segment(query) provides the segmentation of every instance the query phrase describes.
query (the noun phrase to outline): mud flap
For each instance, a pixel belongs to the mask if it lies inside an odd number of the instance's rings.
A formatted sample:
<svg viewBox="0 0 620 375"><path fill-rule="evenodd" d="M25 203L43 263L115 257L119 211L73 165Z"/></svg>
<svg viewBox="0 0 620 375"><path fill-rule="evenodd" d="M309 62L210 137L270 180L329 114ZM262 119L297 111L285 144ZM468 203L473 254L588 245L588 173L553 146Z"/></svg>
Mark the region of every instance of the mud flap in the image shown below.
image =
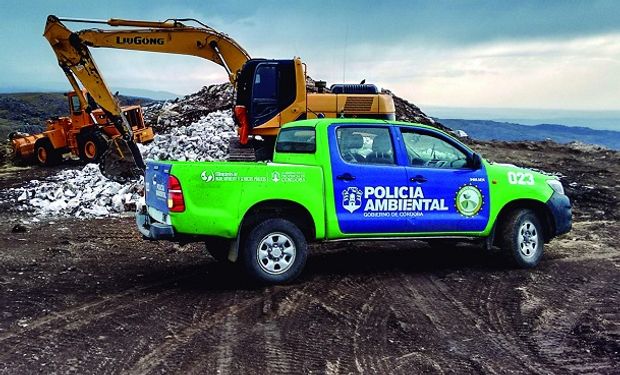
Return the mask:
<svg viewBox="0 0 620 375"><path fill-rule="evenodd" d="M119 136L109 141L107 150L103 154L99 163L99 167L103 175L109 179L117 182L122 183L132 180L136 180L144 175L145 165L140 152L136 144L132 141L127 141Z"/></svg>

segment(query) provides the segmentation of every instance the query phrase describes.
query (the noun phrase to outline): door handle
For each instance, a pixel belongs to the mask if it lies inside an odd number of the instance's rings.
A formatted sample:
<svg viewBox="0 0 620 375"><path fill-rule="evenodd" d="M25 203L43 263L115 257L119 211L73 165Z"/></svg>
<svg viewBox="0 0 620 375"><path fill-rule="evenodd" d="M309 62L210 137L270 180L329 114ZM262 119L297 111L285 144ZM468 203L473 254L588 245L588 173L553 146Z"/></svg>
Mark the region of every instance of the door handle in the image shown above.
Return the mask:
<svg viewBox="0 0 620 375"><path fill-rule="evenodd" d="M427 181L428 181L425 177L421 175L416 175L418 176L412 177L411 176L410 181L413 182L423 183Z"/></svg>
<svg viewBox="0 0 620 375"><path fill-rule="evenodd" d="M357 178L349 173L345 173L341 175L338 175L336 178L340 180L347 181L351 181L356 179Z"/></svg>

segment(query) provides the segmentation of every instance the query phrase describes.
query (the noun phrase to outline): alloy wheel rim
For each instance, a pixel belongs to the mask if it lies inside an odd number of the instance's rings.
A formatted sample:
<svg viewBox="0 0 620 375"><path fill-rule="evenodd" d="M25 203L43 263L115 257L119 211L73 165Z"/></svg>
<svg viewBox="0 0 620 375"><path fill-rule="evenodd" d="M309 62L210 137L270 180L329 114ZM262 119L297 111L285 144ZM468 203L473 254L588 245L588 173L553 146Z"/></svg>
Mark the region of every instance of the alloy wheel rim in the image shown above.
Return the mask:
<svg viewBox="0 0 620 375"><path fill-rule="evenodd" d="M531 221L527 220L522 223L519 229L518 236L518 242L519 250L524 258L530 258L535 256L539 247L539 240L538 231L535 225Z"/></svg>
<svg viewBox="0 0 620 375"><path fill-rule="evenodd" d="M289 270L292 266L296 257L296 248L294 242L290 236L281 232L274 232L265 236L259 243L256 253L258 263L262 270L273 275L279 275Z"/></svg>

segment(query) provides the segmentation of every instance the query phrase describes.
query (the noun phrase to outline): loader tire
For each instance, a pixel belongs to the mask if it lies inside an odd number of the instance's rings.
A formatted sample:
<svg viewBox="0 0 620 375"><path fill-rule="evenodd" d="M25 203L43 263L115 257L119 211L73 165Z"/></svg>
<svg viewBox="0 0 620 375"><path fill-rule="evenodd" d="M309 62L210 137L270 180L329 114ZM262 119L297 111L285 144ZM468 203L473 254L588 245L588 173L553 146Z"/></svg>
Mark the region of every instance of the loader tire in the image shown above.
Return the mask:
<svg viewBox="0 0 620 375"><path fill-rule="evenodd" d="M108 147L107 142L101 134L97 132L90 132L85 134L78 137L79 156L81 160L85 163L91 163L98 162L105 151Z"/></svg>
<svg viewBox="0 0 620 375"><path fill-rule="evenodd" d="M48 138L42 138L37 140L34 147L35 151L35 159L39 165L46 166L53 166L58 164L62 161L60 152L54 148Z"/></svg>

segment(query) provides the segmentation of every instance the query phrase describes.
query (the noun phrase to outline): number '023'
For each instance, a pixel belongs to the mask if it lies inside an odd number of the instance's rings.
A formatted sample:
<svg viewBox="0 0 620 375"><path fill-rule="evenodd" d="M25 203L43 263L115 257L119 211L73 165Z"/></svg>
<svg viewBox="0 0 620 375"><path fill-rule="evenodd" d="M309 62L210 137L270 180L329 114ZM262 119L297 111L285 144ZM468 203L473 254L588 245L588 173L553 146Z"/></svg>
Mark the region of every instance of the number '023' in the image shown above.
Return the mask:
<svg viewBox="0 0 620 375"><path fill-rule="evenodd" d="M534 185L534 178L532 174L531 173L515 172L508 172L508 180L510 184L527 185Z"/></svg>

